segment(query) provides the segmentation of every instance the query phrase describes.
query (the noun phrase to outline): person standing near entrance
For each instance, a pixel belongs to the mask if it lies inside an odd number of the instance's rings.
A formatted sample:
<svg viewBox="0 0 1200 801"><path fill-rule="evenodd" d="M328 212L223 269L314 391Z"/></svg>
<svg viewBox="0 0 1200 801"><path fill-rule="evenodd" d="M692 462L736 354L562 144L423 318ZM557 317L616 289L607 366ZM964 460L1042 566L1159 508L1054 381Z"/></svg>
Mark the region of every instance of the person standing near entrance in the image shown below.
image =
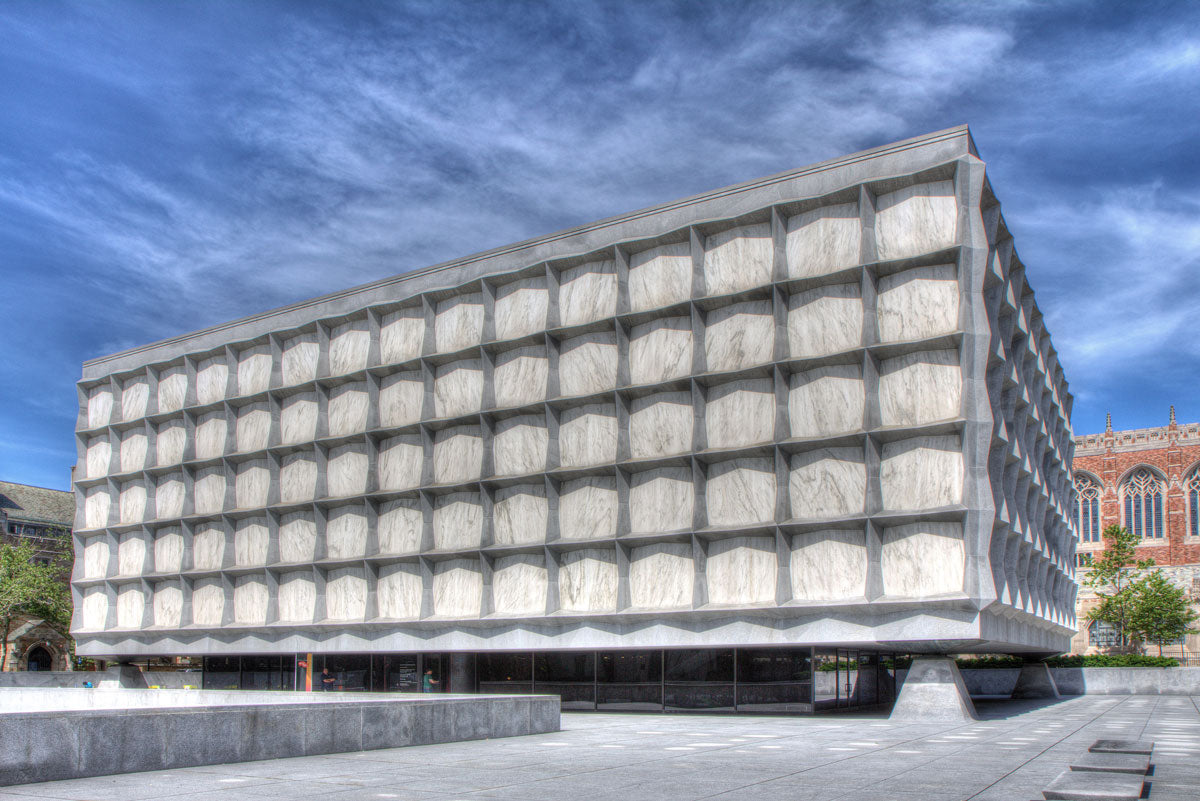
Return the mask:
<svg viewBox="0 0 1200 801"><path fill-rule="evenodd" d="M432 669L427 669L422 678L422 691L425 693L429 693L433 692L433 685L440 683L435 679L433 677Z"/></svg>

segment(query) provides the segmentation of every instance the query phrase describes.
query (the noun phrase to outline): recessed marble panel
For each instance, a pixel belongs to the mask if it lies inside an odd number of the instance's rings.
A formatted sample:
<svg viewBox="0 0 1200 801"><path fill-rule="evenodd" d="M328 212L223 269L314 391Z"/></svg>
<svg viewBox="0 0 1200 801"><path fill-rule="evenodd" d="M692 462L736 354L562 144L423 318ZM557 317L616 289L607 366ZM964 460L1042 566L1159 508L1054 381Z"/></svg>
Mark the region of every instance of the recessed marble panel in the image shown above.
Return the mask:
<svg viewBox="0 0 1200 801"><path fill-rule="evenodd" d="M355 505L331 508L327 513L326 530L326 548L328 559L349 559L366 555L369 523L365 506Z"/></svg>
<svg viewBox="0 0 1200 801"><path fill-rule="evenodd" d="M230 376L229 366L223 357L217 357L203 360L197 365L196 374L197 403L202 404L208 404L217 402L225 398Z"/></svg>
<svg viewBox="0 0 1200 801"><path fill-rule="evenodd" d="M175 411L182 408L186 401L188 381L184 366L175 366L162 369L158 374L157 411L161 413Z"/></svg>
<svg viewBox="0 0 1200 801"><path fill-rule="evenodd" d="M793 599L799 601L831 601L861 598L865 596L867 565L867 555L864 532L860 530L827 530L806 533L794 536L791 541L790 566Z"/></svg>
<svg viewBox="0 0 1200 801"><path fill-rule="evenodd" d="M435 344L437 352L444 353L478 345L482 342L484 322L484 308L482 295L477 293L456 295L437 303L435 322Z"/></svg>
<svg viewBox="0 0 1200 801"><path fill-rule="evenodd" d="M610 317L616 314L618 290L615 262L610 259L588 263L562 271L559 278L559 313L560 323L565 326L581 324Z"/></svg>
<svg viewBox="0 0 1200 801"><path fill-rule="evenodd" d="M561 484L558 502L559 524L559 537L569 540L606 538L616 536L619 502L615 479L611 477L599 476L566 481Z"/></svg>
<svg viewBox="0 0 1200 801"><path fill-rule="evenodd" d="M615 551L609 549L582 549L561 554L558 580L561 610L571 612L615 612L617 607L618 585L618 574Z"/></svg>
<svg viewBox="0 0 1200 801"><path fill-rule="evenodd" d="M370 335L367 320L356 320L336 326L330 331L329 346L329 369L331 375L342 375L363 370L367 367L370 348Z"/></svg>
<svg viewBox="0 0 1200 801"><path fill-rule="evenodd" d="M478 412L482 408L484 385L482 365L479 359L471 359L439 366L436 370L434 386L434 412L436 417L454 417Z"/></svg>
<svg viewBox="0 0 1200 801"><path fill-rule="evenodd" d="M265 458L241 463L236 466L235 491L235 498L236 508L245 509L262 507L268 505L270 499L271 479L270 463Z"/></svg>
<svg viewBox="0 0 1200 801"><path fill-rule="evenodd" d="M148 450L148 440L144 430L138 428L124 432L121 441L120 468L122 472L129 472L143 469L146 465Z"/></svg>
<svg viewBox="0 0 1200 801"><path fill-rule="evenodd" d="M858 264L860 256L861 226L858 203L847 203L821 207L788 218L786 244L788 277L792 278L809 277L831 273Z"/></svg>
<svg viewBox="0 0 1200 801"><path fill-rule="evenodd" d="M544 347L539 345L519 348L504 352L496 356L493 374L493 386L496 407L501 408L525 405L542 401L547 395L549 372L549 362Z"/></svg>
<svg viewBox="0 0 1200 801"><path fill-rule="evenodd" d="M168 519L181 517L183 513L185 497L185 485L182 473L170 473L157 476L155 490L155 517L159 519Z"/></svg>
<svg viewBox="0 0 1200 801"><path fill-rule="evenodd" d="M117 628L126 629L141 628L145 610L145 597L140 584L127 584L119 587L117 591Z"/></svg>
<svg viewBox="0 0 1200 801"><path fill-rule="evenodd" d="M267 622L269 603L269 593L265 578L257 575L244 575L236 577L233 596L234 618L236 623L242 624L261 625Z"/></svg>
<svg viewBox="0 0 1200 801"><path fill-rule="evenodd" d="M182 591L180 582L176 580L159 581L153 585L153 625L160 627L176 628L181 625L182 605Z"/></svg>
<svg viewBox="0 0 1200 801"><path fill-rule="evenodd" d="M632 254L629 261L628 285L631 311L639 311L657 308L688 300L691 295L693 269L689 242L660 246Z"/></svg>
<svg viewBox="0 0 1200 801"><path fill-rule="evenodd" d="M413 563L402 563L382 566L379 571L376 590L376 597L379 617L386 619L415 619L419 617L421 609L422 583L419 565Z"/></svg>
<svg viewBox="0 0 1200 801"><path fill-rule="evenodd" d="M564 410L561 416L558 436L559 448L559 462L561 467L577 467L615 462L617 450L618 428L615 404L590 404L583 406Z"/></svg>
<svg viewBox="0 0 1200 801"><path fill-rule="evenodd" d="M234 563L238 566L261 566L267 564L269 555L270 533L266 519L257 517L238 520L234 532Z"/></svg>
<svg viewBox="0 0 1200 801"><path fill-rule="evenodd" d="M543 471L546 467L548 440L548 432L543 415L524 415L498 421L495 426L493 441L493 462L495 476L520 475Z"/></svg>
<svg viewBox="0 0 1200 801"><path fill-rule="evenodd" d="M857 364L844 365L830 365L791 375L789 379L788 411L791 437L798 438L826 437L860 430L864 427L865 391L861 367Z"/></svg>
<svg viewBox="0 0 1200 801"><path fill-rule="evenodd" d="M101 486L88 489L84 501L84 523L86 528L100 528L106 526L109 520L111 504L111 495L106 487Z"/></svg>
<svg viewBox="0 0 1200 801"><path fill-rule="evenodd" d="M314 620L316 603L316 591L315 582L311 570L304 570L285 573L280 576L278 590L278 614L280 622L310 622Z"/></svg>
<svg viewBox="0 0 1200 801"><path fill-rule="evenodd" d="M330 390L328 404L328 432L330 436L343 436L358 433L366 430L368 424L369 400L366 383L356 382L335 387Z"/></svg>
<svg viewBox="0 0 1200 801"><path fill-rule="evenodd" d="M285 397L281 403L280 421L281 443L290 444L313 441L317 435L319 411L317 395L313 392L303 392Z"/></svg>
<svg viewBox="0 0 1200 801"><path fill-rule="evenodd" d="M919 267L879 278L877 304L879 340L883 342L917 340L952 333L958 329L960 291L955 265L938 265L927 267Z"/></svg>
<svg viewBox="0 0 1200 801"><path fill-rule="evenodd" d="M925 521L906 525L884 528L882 536L881 566L885 596L916 598L949 593L961 593L964 587L965 551L961 525L957 523Z"/></svg>
<svg viewBox="0 0 1200 801"><path fill-rule="evenodd" d="M105 586L90 587L83 591L82 614L82 627L86 630L103 630L107 623L109 608L109 601Z"/></svg>
<svg viewBox="0 0 1200 801"><path fill-rule="evenodd" d="M615 389L618 363L618 352L615 333L605 332L596 332L563 340L560 347L559 364L559 386L561 396L573 396L586 395Z"/></svg>
<svg viewBox="0 0 1200 801"><path fill-rule="evenodd" d="M135 420L146 415L148 411L149 397L149 387L147 379L143 376L138 376L126 380L122 385L121 398L121 419L126 422Z"/></svg>
<svg viewBox="0 0 1200 801"><path fill-rule="evenodd" d="M141 480L128 481L121 485L119 501L119 521L124 524L141 522L145 517L147 502L147 491L145 482Z"/></svg>
<svg viewBox="0 0 1200 801"><path fill-rule="evenodd" d="M83 579L94 579L106 577L109 571L110 555L110 543L106 536L97 536L87 540L83 550Z"/></svg>
<svg viewBox="0 0 1200 801"><path fill-rule="evenodd" d="M435 432L433 449L433 474L435 483L456 483L478 479L482 472L483 442L480 426L459 426Z"/></svg>
<svg viewBox="0 0 1200 801"><path fill-rule="evenodd" d="M424 517L420 504L417 500L402 499L384 503L380 507L376 524L380 554L402 554L415 553L421 550L424 524Z"/></svg>
<svg viewBox="0 0 1200 801"><path fill-rule="evenodd" d="M883 506L887 510L917 510L961 503L964 465L959 436L946 436L925 436L884 444L880 469L880 482Z"/></svg>
<svg viewBox="0 0 1200 801"><path fill-rule="evenodd" d="M326 602L326 617L331 620L348 621L361 620L366 616L367 584L363 567L346 567L331 570L327 574L325 598Z"/></svg>
<svg viewBox="0 0 1200 801"><path fill-rule="evenodd" d="M312 500L316 497L318 470L314 455L309 452L289 453L283 457L280 469L280 502L285 503L293 503Z"/></svg>
<svg viewBox="0 0 1200 801"><path fill-rule="evenodd" d="M692 529L695 494L690 469L686 467L663 467L632 474L630 481L630 497L629 502L631 529L632 533L648 533L687 530Z"/></svg>
<svg viewBox="0 0 1200 801"><path fill-rule="evenodd" d="M496 489L492 512L494 545L516 545L545 542L546 538L549 512L548 500L544 485L522 485Z"/></svg>
<svg viewBox="0 0 1200 801"><path fill-rule="evenodd" d="M707 582L708 603L721 606L771 603L775 603L778 572L775 539L770 536L745 536L714 541L709 544L705 567Z"/></svg>
<svg viewBox="0 0 1200 801"><path fill-rule="evenodd" d="M424 459L424 449L420 434L411 434L390 438L381 442L379 448L377 467L379 488L385 490L394 490L415 488L421 484Z"/></svg>
<svg viewBox="0 0 1200 801"><path fill-rule="evenodd" d="M736 459L708 465L705 492L708 525L714 527L734 527L774 521L776 501L776 479L773 460L766 457Z"/></svg>
<svg viewBox="0 0 1200 801"><path fill-rule="evenodd" d="M773 359L775 335L775 323L770 301L753 301L735 304L710 311L707 315L704 335L706 368L708 372L732 371L770 363Z"/></svg>
<svg viewBox="0 0 1200 801"><path fill-rule="evenodd" d="M953 349L907 354L882 361L879 372L879 399L881 424L885 426L915 426L959 417L961 404L962 378L958 363L958 354Z"/></svg>
<svg viewBox="0 0 1200 801"><path fill-rule="evenodd" d="M175 572L182 569L184 543L182 533L178 527L167 527L156 530L154 536L154 572L165 573Z"/></svg>
<svg viewBox="0 0 1200 801"><path fill-rule="evenodd" d="M694 570L690 543L658 543L650 545L633 548L630 555L629 574L630 603L632 607L644 609L664 609L689 608L692 604L694 580Z"/></svg>
<svg viewBox="0 0 1200 801"><path fill-rule="evenodd" d="M630 334L629 355L630 382L634 384L656 383L688 375L692 372L693 340L690 317L676 317L658 319L633 327Z"/></svg>
<svg viewBox="0 0 1200 801"><path fill-rule="evenodd" d="M223 527L213 524L202 524L193 532L192 548L193 552L192 563L193 568L199 570L214 570L223 568L226 548L226 533Z"/></svg>
<svg viewBox="0 0 1200 801"><path fill-rule="evenodd" d="M467 618L479 618L482 607L483 577L480 561L472 559L456 559L434 563L432 582L432 593L433 615L440 617Z"/></svg>
<svg viewBox="0 0 1200 801"><path fill-rule="evenodd" d="M483 507L480 494L476 492L458 492L439 496L434 500L432 521L434 548L438 550L459 550L477 548L482 545L483 531Z"/></svg>
<svg viewBox="0 0 1200 801"><path fill-rule="evenodd" d="M178 419L166 420L158 426L156 434L156 464L160 466L180 463L183 459L187 440L187 435L184 422Z"/></svg>
<svg viewBox="0 0 1200 801"><path fill-rule="evenodd" d="M862 448L825 448L791 456L789 480L790 517L796 519L822 519L862 514L865 508L866 486L866 468Z"/></svg>
<svg viewBox="0 0 1200 801"><path fill-rule="evenodd" d="M859 347L862 341L863 310L860 287L856 284L837 284L794 294L789 297L788 326L789 353L794 358L809 358L848 350Z"/></svg>
<svg viewBox="0 0 1200 801"><path fill-rule="evenodd" d="M662 393L634 399L631 404L629 425L630 453L633 458L650 458L685 453L692 449L694 418L691 393L687 391Z"/></svg>
<svg viewBox="0 0 1200 801"><path fill-rule="evenodd" d="M380 381L379 398L380 424L386 427L394 427L408 425L418 422L421 418L424 405L425 389L424 381L421 372L409 371L386 376Z"/></svg>
<svg viewBox="0 0 1200 801"><path fill-rule="evenodd" d="M907 187L876 197L875 235L878 258L883 261L914 256L954 246L957 238L957 205L953 181L939 181Z"/></svg>
<svg viewBox="0 0 1200 801"><path fill-rule="evenodd" d="M353 443L331 448L328 452L326 472L327 497L343 497L365 493L368 489L369 459L365 444Z"/></svg>
<svg viewBox="0 0 1200 801"><path fill-rule="evenodd" d="M222 624L225 611L225 589L221 580L217 578L203 578L196 581L193 586L192 599L192 607L193 623L198 626L216 627Z"/></svg>
<svg viewBox="0 0 1200 801"><path fill-rule="evenodd" d="M107 435L91 438L87 446L85 460L87 478L96 478L106 475L109 471L112 454L112 445Z"/></svg>
<svg viewBox="0 0 1200 801"><path fill-rule="evenodd" d="M772 279L774 253L769 223L761 223L737 227L706 237L703 263L706 294L717 295L731 293L770 283Z"/></svg>
<svg viewBox="0 0 1200 801"><path fill-rule="evenodd" d="M111 423L114 403L112 390L109 386L105 385L90 389L87 405L87 424L89 428L93 428Z"/></svg>
<svg viewBox="0 0 1200 801"><path fill-rule="evenodd" d="M423 307L411 306L384 315L381 320L380 335L381 362L385 364L399 363L414 359L421 355L425 341L426 327Z"/></svg>
<svg viewBox="0 0 1200 801"><path fill-rule="evenodd" d="M708 388L704 421L708 449L729 448L768 442L774 439L776 408L773 381L768 378L739 380Z"/></svg>
<svg viewBox="0 0 1200 801"><path fill-rule="evenodd" d="M250 395L265 391L270 385L273 364L270 347L264 343L242 350L238 353L237 372L237 391L239 395Z"/></svg>
<svg viewBox="0 0 1200 801"><path fill-rule="evenodd" d="M279 527L279 557L282 562L291 563L313 562L316 557L317 527L311 512L294 512L282 515Z"/></svg>
<svg viewBox="0 0 1200 801"><path fill-rule="evenodd" d="M224 507L226 491L226 476L223 467L211 467L199 470L195 475L193 486L193 507L196 514L214 514L220 512Z"/></svg>
<svg viewBox="0 0 1200 801"><path fill-rule="evenodd" d="M228 423L222 411L216 411L201 415L197 420L195 430L195 456L199 459L206 459L221 456L225 451L225 447L228 435Z"/></svg>
<svg viewBox="0 0 1200 801"><path fill-rule="evenodd" d="M548 584L548 573L543 555L517 554L497 558L493 567L492 584L492 597L494 613L498 615L515 616L541 616L546 613Z"/></svg>
<svg viewBox="0 0 1200 801"><path fill-rule="evenodd" d="M319 346L316 333L305 333L285 340L282 344L281 376L283 385L288 386L312 381L316 378L319 359Z"/></svg>
<svg viewBox="0 0 1200 801"><path fill-rule="evenodd" d="M127 532L121 535L118 550L118 574L125 576L142 574L145 570L147 559L146 537L140 532Z"/></svg>
<svg viewBox="0 0 1200 801"><path fill-rule="evenodd" d="M236 449L240 452L244 452L265 449L269 444L272 419L269 405L265 402L259 402L238 408L235 432Z"/></svg>
<svg viewBox="0 0 1200 801"><path fill-rule="evenodd" d="M546 328L549 296L544 277L534 277L513 282L497 287L494 305L494 318L496 339L501 340L517 338L542 331Z"/></svg>

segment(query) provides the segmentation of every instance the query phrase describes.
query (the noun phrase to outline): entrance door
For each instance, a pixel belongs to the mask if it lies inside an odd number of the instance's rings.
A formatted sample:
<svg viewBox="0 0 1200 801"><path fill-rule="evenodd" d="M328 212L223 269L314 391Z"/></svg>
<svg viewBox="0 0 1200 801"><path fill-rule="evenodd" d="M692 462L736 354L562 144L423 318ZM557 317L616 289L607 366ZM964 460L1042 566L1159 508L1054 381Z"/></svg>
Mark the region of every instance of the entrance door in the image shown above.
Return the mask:
<svg viewBox="0 0 1200 801"><path fill-rule="evenodd" d="M28 652L27 663L27 670L32 671L48 671L52 669L52 657L48 651L42 646L36 646Z"/></svg>

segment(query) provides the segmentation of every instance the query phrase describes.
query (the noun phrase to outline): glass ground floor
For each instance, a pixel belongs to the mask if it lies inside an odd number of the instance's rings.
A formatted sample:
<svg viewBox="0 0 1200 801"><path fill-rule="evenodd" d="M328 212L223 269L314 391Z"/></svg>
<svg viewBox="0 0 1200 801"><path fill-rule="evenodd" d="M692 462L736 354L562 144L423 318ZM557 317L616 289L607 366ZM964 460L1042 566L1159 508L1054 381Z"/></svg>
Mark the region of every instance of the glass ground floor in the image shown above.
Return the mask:
<svg viewBox="0 0 1200 801"><path fill-rule="evenodd" d="M203 658L203 688L210 689L487 693L560 695L564 710L613 711L812 712L888 705L894 700L896 683L896 654L854 649L794 647L790 648L745 648L363 654L339 653L274 656L217 656Z"/></svg>

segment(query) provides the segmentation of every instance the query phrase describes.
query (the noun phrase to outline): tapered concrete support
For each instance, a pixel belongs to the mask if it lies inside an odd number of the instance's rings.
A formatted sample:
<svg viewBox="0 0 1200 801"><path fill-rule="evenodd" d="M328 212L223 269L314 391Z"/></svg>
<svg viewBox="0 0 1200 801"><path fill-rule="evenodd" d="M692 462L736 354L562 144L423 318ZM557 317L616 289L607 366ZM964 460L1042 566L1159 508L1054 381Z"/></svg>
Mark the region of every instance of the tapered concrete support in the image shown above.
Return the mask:
<svg viewBox="0 0 1200 801"><path fill-rule="evenodd" d="M1022 666L1011 696L1015 699L1060 698L1060 694L1047 665L1040 663L1027 663Z"/></svg>
<svg viewBox="0 0 1200 801"><path fill-rule="evenodd" d="M977 714L959 670L953 659L946 657L918 657L913 660L890 716L891 720L918 722L945 722L978 720Z"/></svg>

